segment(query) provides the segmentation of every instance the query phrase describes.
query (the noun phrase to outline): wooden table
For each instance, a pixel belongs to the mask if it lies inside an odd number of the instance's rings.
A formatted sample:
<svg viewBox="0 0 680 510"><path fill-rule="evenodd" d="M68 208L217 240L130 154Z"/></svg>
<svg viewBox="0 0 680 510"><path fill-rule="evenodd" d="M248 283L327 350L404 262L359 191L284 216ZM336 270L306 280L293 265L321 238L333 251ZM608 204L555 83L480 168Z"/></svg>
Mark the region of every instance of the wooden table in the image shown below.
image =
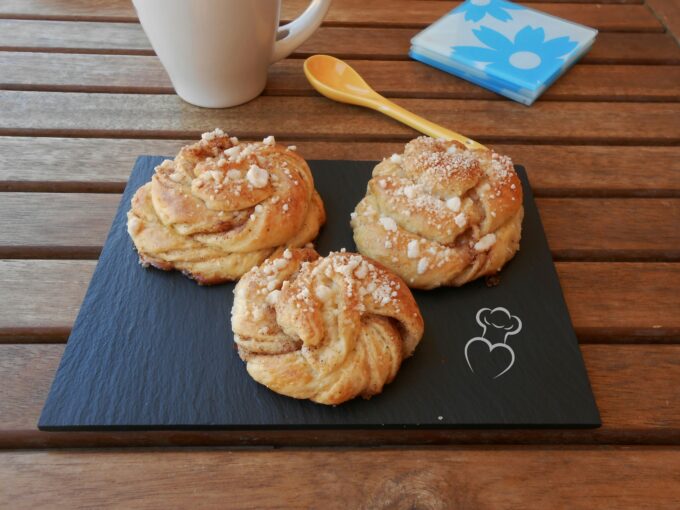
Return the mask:
<svg viewBox="0 0 680 510"><path fill-rule="evenodd" d="M265 95L250 103L230 110L204 110L183 103L174 93L127 0L0 0L0 415L0 507L213 506L262 508L266 506L400 508L680 508L680 93L680 4L675 0L607 0L603 3L531 0L538 8L600 29L600 36L588 55L529 109L406 58L409 38L450 9L455 2L416 0L335 0L324 26L290 58L273 66ZM527 167L604 423L597 430L561 430L129 432L45 433L36 430L37 419L134 159L139 153L172 155L182 144L217 126L248 140L274 134L279 140L295 144L306 158L376 159L397 151L415 132L373 112L330 102L314 93L302 75L302 58L322 51L348 59L380 91L410 109L489 144ZM284 18L290 19L303 9L305 0L284 1Z"/></svg>

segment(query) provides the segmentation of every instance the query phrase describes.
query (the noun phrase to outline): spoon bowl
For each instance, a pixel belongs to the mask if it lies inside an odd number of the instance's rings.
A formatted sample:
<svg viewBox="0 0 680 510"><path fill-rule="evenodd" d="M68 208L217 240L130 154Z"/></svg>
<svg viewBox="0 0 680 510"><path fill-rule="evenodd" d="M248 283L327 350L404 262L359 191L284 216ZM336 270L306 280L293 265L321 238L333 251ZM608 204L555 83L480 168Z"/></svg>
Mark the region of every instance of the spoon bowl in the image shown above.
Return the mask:
<svg viewBox="0 0 680 510"><path fill-rule="evenodd" d="M340 102L363 105L365 101L378 99L382 97L368 85L358 72L345 62L336 58L324 55L315 55L306 60L304 66L306 76L313 86L325 96Z"/></svg>
<svg viewBox="0 0 680 510"><path fill-rule="evenodd" d="M371 88L356 70L342 60L326 55L315 55L306 59L304 66L304 72L311 85L323 95L336 101L370 108L389 116L429 136L459 141L471 149L487 149L483 145L463 135L427 120L409 111L390 101Z"/></svg>

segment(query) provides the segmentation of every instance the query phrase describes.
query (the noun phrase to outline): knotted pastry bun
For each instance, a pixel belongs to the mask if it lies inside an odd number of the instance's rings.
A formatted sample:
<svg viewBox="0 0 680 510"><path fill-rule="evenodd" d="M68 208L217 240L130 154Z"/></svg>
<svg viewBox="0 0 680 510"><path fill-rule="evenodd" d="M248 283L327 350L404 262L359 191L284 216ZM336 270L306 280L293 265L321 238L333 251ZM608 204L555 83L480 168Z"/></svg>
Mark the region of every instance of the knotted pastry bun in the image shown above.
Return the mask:
<svg viewBox="0 0 680 510"><path fill-rule="evenodd" d="M258 382L278 393L300 399L309 399L322 404L336 405L360 395L366 398L381 392L383 386L393 380L400 367L402 360L412 354L423 334L423 320L413 296L405 283L381 265L358 254L335 252L322 259L313 249L292 249L252 269L236 284L232 318L232 327L239 354L246 363L248 373Z"/></svg>
<svg viewBox="0 0 680 510"><path fill-rule="evenodd" d="M403 278L413 288L429 289L441 286L459 286L479 277L497 272L519 249L523 213L521 184L510 159L487 150L470 150L456 141L420 137L406 144L403 154L386 158L376 166L367 187L367 194L357 206L351 220L355 242L359 252L380 262Z"/></svg>
<svg viewBox="0 0 680 510"><path fill-rule="evenodd" d="M263 142L242 143L218 130L206 133L199 142L182 148L174 160L166 160L156 168L152 181L139 189L132 200L132 207L128 214L128 231L138 251L141 263L165 270L177 269L202 284L215 284L240 278L244 273L276 252L288 247L300 247L314 239L325 220L324 204L315 189L311 173L306 161L291 149L276 144L273 137L267 137Z"/></svg>

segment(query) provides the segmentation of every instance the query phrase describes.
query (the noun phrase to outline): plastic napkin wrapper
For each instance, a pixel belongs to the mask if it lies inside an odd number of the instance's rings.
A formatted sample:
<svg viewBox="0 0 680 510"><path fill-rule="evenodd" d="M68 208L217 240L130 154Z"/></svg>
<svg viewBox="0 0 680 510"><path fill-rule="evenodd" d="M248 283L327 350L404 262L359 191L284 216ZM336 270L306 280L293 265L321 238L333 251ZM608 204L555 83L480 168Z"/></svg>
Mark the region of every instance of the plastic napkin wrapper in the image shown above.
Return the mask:
<svg viewBox="0 0 680 510"><path fill-rule="evenodd" d="M468 0L412 38L410 53L412 58L452 74L529 106L561 75L591 47L597 34L597 30L552 16L505 0Z"/></svg>

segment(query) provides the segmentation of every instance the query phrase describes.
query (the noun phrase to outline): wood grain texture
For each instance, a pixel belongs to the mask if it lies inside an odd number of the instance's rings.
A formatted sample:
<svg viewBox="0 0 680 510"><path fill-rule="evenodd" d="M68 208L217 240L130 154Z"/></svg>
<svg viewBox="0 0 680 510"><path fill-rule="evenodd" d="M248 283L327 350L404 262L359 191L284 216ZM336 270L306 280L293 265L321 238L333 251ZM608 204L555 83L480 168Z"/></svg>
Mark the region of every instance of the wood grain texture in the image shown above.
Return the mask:
<svg viewBox="0 0 680 510"><path fill-rule="evenodd" d="M18 50L25 51L152 55L153 51L140 26L129 23L104 23L21 20L0 20L0 50ZM327 53L343 58L382 60L408 60L409 41L420 29L411 28L321 27L293 53L294 57L305 57L318 53ZM582 59L582 63L680 64L680 48L670 35L659 33L606 33L600 33L593 47Z"/></svg>
<svg viewBox="0 0 680 510"><path fill-rule="evenodd" d="M360 0L334 0L324 20L326 26L373 26L422 27L429 25L461 3L448 1L372 0L368 2ZM136 15L130 1L98 2L57 2L44 0L23 2L15 0L3 0L0 4L0 16L5 18L86 20L127 21L137 21ZM560 2L542 2L535 7L550 14L602 29L624 31L662 31L662 25L643 5L600 5L585 3L578 5ZM293 19L301 13L308 4L307 0L283 0L281 16L284 22Z"/></svg>
<svg viewBox="0 0 680 510"><path fill-rule="evenodd" d="M680 345L585 345L581 347L603 422L602 428L589 430L542 430L502 431L480 430L338 431L289 432L279 431L231 431L115 432L42 433L35 428L38 418L63 351L63 345L0 345L0 447L24 448L28 447L92 445L148 445L268 444L285 445L322 444L432 444L484 442L539 443L577 443L586 444L599 442L652 444L657 443L680 444ZM652 374L648 377L639 377L643 373Z"/></svg>
<svg viewBox="0 0 680 510"><path fill-rule="evenodd" d="M164 94L175 94L170 81L159 60L152 56L71 54L16 52L0 52L0 65L3 69L0 88L11 90L34 90L76 92L110 92ZM582 65L577 65L540 96L542 100L671 101L679 101L677 85L680 81L680 66ZM378 91L387 97L418 97L464 99L503 99L502 97L466 81L417 62L409 61L377 61L357 60L348 62ZM285 60L272 65L265 95L318 95L303 75L303 60Z"/></svg>
<svg viewBox="0 0 680 510"><path fill-rule="evenodd" d="M369 26L402 26L422 28L432 23L461 3L458 2L393 0L335 0L323 22L328 25ZM662 26L644 5L607 5L583 4L576 6L564 3L541 3L535 7L549 14L597 28L602 31L662 31ZM290 19L302 11L307 3L306 0L286 0L283 5L282 18Z"/></svg>
<svg viewBox="0 0 680 510"><path fill-rule="evenodd" d="M80 49L84 50L105 49L113 52L140 53L138 52L152 53L151 46L140 25L136 23L67 22L61 21L7 20L0 19L0 48L45 48L67 50Z"/></svg>
<svg viewBox="0 0 680 510"><path fill-rule="evenodd" d="M51 18L79 20L88 19L127 21L136 21L137 19L131 0L0 0L0 16L8 18L22 18L47 19Z"/></svg>
<svg viewBox="0 0 680 510"><path fill-rule="evenodd" d="M680 338L680 316L676 313L680 305L680 296L677 291L680 280L680 265L673 263L634 263L558 262L556 266L572 321L581 342L609 342L634 341L673 342ZM63 341L67 338L95 266L95 261L67 260L1 260L0 265L0 297L4 305L0 310L0 342L31 341Z"/></svg>
<svg viewBox="0 0 680 510"><path fill-rule="evenodd" d="M508 154L518 163L526 166L535 195L540 196L658 196L665 197L680 196L680 147L610 147L602 146L510 145L494 144L494 149L501 153ZM0 137L0 191L122 192L137 155L144 154L173 156L187 140ZM379 160L388 155L403 150L403 142L364 142L338 143L330 141L306 141L281 137L280 142L296 145L300 154L309 159ZM655 163L653 172L640 172L651 163Z"/></svg>
<svg viewBox="0 0 680 510"><path fill-rule="evenodd" d="M459 447L454 449L289 451L185 451L7 452L0 457L0 475L8 484L0 502L13 507L30 509L57 504L63 507L134 508L184 508L196 505L199 494L201 507L261 508L286 507L307 508L363 508L376 509L399 508L513 508L542 509L559 507L564 502L571 509L590 509L595 505L623 509L670 509L675 507L680 494L677 473L680 468L680 450L670 447L547 449L502 447L488 448Z"/></svg>
<svg viewBox="0 0 680 510"><path fill-rule="evenodd" d="M3 114L0 118L0 135L79 136L193 138L218 126L240 137L261 137L269 135L317 139L352 140L407 140L416 136L413 130L374 111L330 101L322 97L280 97L264 96L246 104L228 109L204 109L190 105L173 95L101 94L7 91L0 91L0 103L3 107ZM472 138L490 142L539 142L658 144L671 145L680 142L678 123L680 116L680 103L538 102L530 108L508 101L453 100L447 99L399 99L399 104L435 122L456 128Z"/></svg>
<svg viewBox="0 0 680 510"><path fill-rule="evenodd" d="M0 316L0 341L14 341L18 339L28 339L36 337L43 341L65 341L69 334L95 267L95 261L66 261L58 260L14 261L0 260L1 289L6 305Z"/></svg>
<svg viewBox="0 0 680 510"><path fill-rule="evenodd" d="M0 240L0 257L22 258L33 251L36 258L52 258L53 253L62 252L64 258L96 258L104 241L120 199L120 195L56 194L41 194L5 193L0 204L0 230L5 232L6 238L4 242ZM26 253L22 253L18 246L26 247Z"/></svg>
<svg viewBox="0 0 680 510"><path fill-rule="evenodd" d="M461 3L429 1L413 2L406 0L372 0L368 2L361 0L335 0L325 20L328 24L360 26L365 24L370 25L405 26L424 27L432 23ZM535 7L546 13L597 28L601 30L639 32L660 30L660 24L643 5L607 5L585 4L543 3ZM289 16L287 7L283 13L284 18L290 18L305 7L305 0L296 0L284 3L293 11Z"/></svg>
<svg viewBox="0 0 680 510"><path fill-rule="evenodd" d="M679 318L672 318L680 307L680 295L676 292L680 281L680 265L675 263L572 263L556 263L565 297L575 329L580 338L604 341L608 338L657 340L664 337L668 339L680 337Z"/></svg>
<svg viewBox="0 0 680 510"><path fill-rule="evenodd" d="M680 260L680 199L646 199L544 198L537 201L552 253L559 259L649 259ZM96 258L104 241L120 199L118 194L5 193L0 204L0 257L17 258Z"/></svg>
<svg viewBox="0 0 680 510"><path fill-rule="evenodd" d="M577 259L581 258L600 259L634 259L655 258L667 260L678 260L680 256L680 200L674 199L539 199L538 204L551 249L556 257L563 259Z"/></svg>

